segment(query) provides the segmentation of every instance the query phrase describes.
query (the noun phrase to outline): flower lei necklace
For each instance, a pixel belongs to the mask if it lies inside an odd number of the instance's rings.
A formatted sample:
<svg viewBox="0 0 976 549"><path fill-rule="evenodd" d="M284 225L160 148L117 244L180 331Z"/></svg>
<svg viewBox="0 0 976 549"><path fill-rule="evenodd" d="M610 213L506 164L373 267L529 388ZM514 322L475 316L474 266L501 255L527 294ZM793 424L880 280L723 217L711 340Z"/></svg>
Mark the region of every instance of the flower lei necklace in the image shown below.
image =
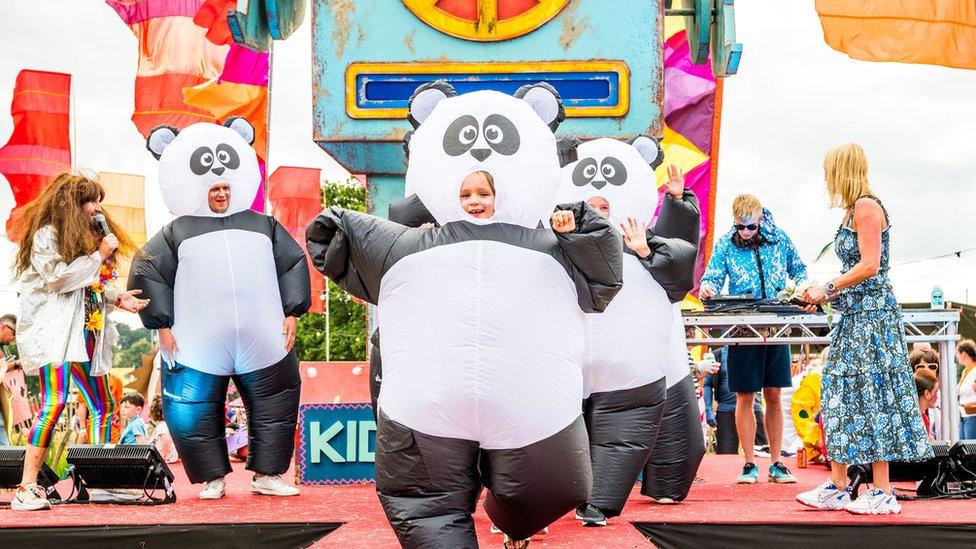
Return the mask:
<svg viewBox="0 0 976 549"><path fill-rule="evenodd" d="M94 295L95 302L102 301L102 294L104 293L106 284L119 278L118 272L111 260L108 260L101 265L99 272L99 280L91 285L89 288ZM105 320L101 309L95 309L90 314L86 323L86 328L90 331L101 331L104 327Z"/></svg>

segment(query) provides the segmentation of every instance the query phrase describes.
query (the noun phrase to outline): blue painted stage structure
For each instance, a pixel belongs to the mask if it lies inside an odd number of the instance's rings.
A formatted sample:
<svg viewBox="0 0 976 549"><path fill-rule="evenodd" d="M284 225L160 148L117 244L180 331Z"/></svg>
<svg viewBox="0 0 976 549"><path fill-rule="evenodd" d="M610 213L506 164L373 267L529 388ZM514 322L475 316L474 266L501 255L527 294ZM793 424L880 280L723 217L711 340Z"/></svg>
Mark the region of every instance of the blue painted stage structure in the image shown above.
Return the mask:
<svg viewBox="0 0 976 549"><path fill-rule="evenodd" d="M406 166L402 139L410 127L406 119L406 102L418 85L440 78L448 80L460 93L481 89L493 89L511 93L523 84L545 81L556 87L565 102L568 119L560 128L559 136L594 137L630 137L641 133L662 136L663 88L662 49L663 11L660 3L646 0L618 0L611 4L589 0L475 0L447 2L420 0L361 2L333 2L313 0L313 140L351 172L366 174L370 212L386 217L388 203L402 198Z"/></svg>

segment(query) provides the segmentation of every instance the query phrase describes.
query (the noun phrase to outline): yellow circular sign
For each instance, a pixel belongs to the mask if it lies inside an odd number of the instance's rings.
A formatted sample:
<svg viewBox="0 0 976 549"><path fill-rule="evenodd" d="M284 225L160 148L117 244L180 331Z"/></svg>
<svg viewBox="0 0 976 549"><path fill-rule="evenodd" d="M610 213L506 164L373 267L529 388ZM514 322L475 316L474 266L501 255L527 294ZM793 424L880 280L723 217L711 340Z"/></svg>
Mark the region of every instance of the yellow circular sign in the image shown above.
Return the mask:
<svg viewBox="0 0 976 549"><path fill-rule="evenodd" d="M403 0L403 4L415 15L425 23L446 34L459 38L476 41L501 41L525 35L541 26L555 16L568 4L569 0Z"/></svg>

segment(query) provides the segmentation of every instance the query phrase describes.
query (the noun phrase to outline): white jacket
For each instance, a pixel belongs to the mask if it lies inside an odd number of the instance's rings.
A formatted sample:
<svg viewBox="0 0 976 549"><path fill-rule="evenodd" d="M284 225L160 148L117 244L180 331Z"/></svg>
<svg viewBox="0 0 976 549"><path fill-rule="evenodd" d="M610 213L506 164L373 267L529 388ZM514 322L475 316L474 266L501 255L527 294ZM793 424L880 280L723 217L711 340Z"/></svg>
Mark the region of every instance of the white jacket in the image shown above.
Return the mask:
<svg viewBox="0 0 976 549"><path fill-rule="evenodd" d="M54 228L46 225L35 233L32 244L31 264L19 277L20 310L18 317L18 347L21 363L27 373L34 373L44 364L70 362L85 362L89 360L84 338L84 289L99 281L99 273L102 262L98 252L78 258L67 264L58 252ZM107 316L114 308L115 301L121 291L110 284L106 284L102 309L105 320L104 328L97 338L91 366L91 375L105 375L112 367L112 348L119 337L115 328Z"/></svg>

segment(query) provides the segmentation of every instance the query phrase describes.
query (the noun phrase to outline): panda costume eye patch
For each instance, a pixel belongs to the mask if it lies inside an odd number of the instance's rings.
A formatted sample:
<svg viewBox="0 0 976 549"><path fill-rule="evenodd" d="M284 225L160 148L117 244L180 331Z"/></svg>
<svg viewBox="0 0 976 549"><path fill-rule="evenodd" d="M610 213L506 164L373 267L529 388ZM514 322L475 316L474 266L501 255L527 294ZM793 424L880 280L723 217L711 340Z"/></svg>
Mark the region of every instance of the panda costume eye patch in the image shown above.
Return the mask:
<svg viewBox="0 0 976 549"><path fill-rule="evenodd" d="M572 180L575 186L582 187L590 183L599 190L607 184L617 186L623 185L627 180L627 170L623 163L615 157L607 156L599 164L595 158L585 158L579 161L573 171Z"/></svg>
<svg viewBox="0 0 976 549"><path fill-rule="evenodd" d="M196 175L203 175L209 171L214 166L215 162L224 168L233 170L238 168L240 164L240 160L237 152L233 147L225 143L219 143L213 152L209 147L203 146L196 149L192 154L189 162L191 171ZM224 169L220 169L221 174Z"/></svg>
<svg viewBox="0 0 976 549"><path fill-rule="evenodd" d="M192 172L196 175L200 176L208 172L214 163L215 158L212 151L209 147L203 146L195 149L190 158L189 165Z"/></svg>
<svg viewBox="0 0 976 549"><path fill-rule="evenodd" d="M442 143L444 152L451 156L459 156L472 150L478 138L482 136L490 149L472 151L473 155L480 160L484 160L493 151L506 156L514 155L520 149L520 137L516 126L505 116L498 114L490 114L480 126L475 116L467 115L460 116L450 124L444 134Z"/></svg>

